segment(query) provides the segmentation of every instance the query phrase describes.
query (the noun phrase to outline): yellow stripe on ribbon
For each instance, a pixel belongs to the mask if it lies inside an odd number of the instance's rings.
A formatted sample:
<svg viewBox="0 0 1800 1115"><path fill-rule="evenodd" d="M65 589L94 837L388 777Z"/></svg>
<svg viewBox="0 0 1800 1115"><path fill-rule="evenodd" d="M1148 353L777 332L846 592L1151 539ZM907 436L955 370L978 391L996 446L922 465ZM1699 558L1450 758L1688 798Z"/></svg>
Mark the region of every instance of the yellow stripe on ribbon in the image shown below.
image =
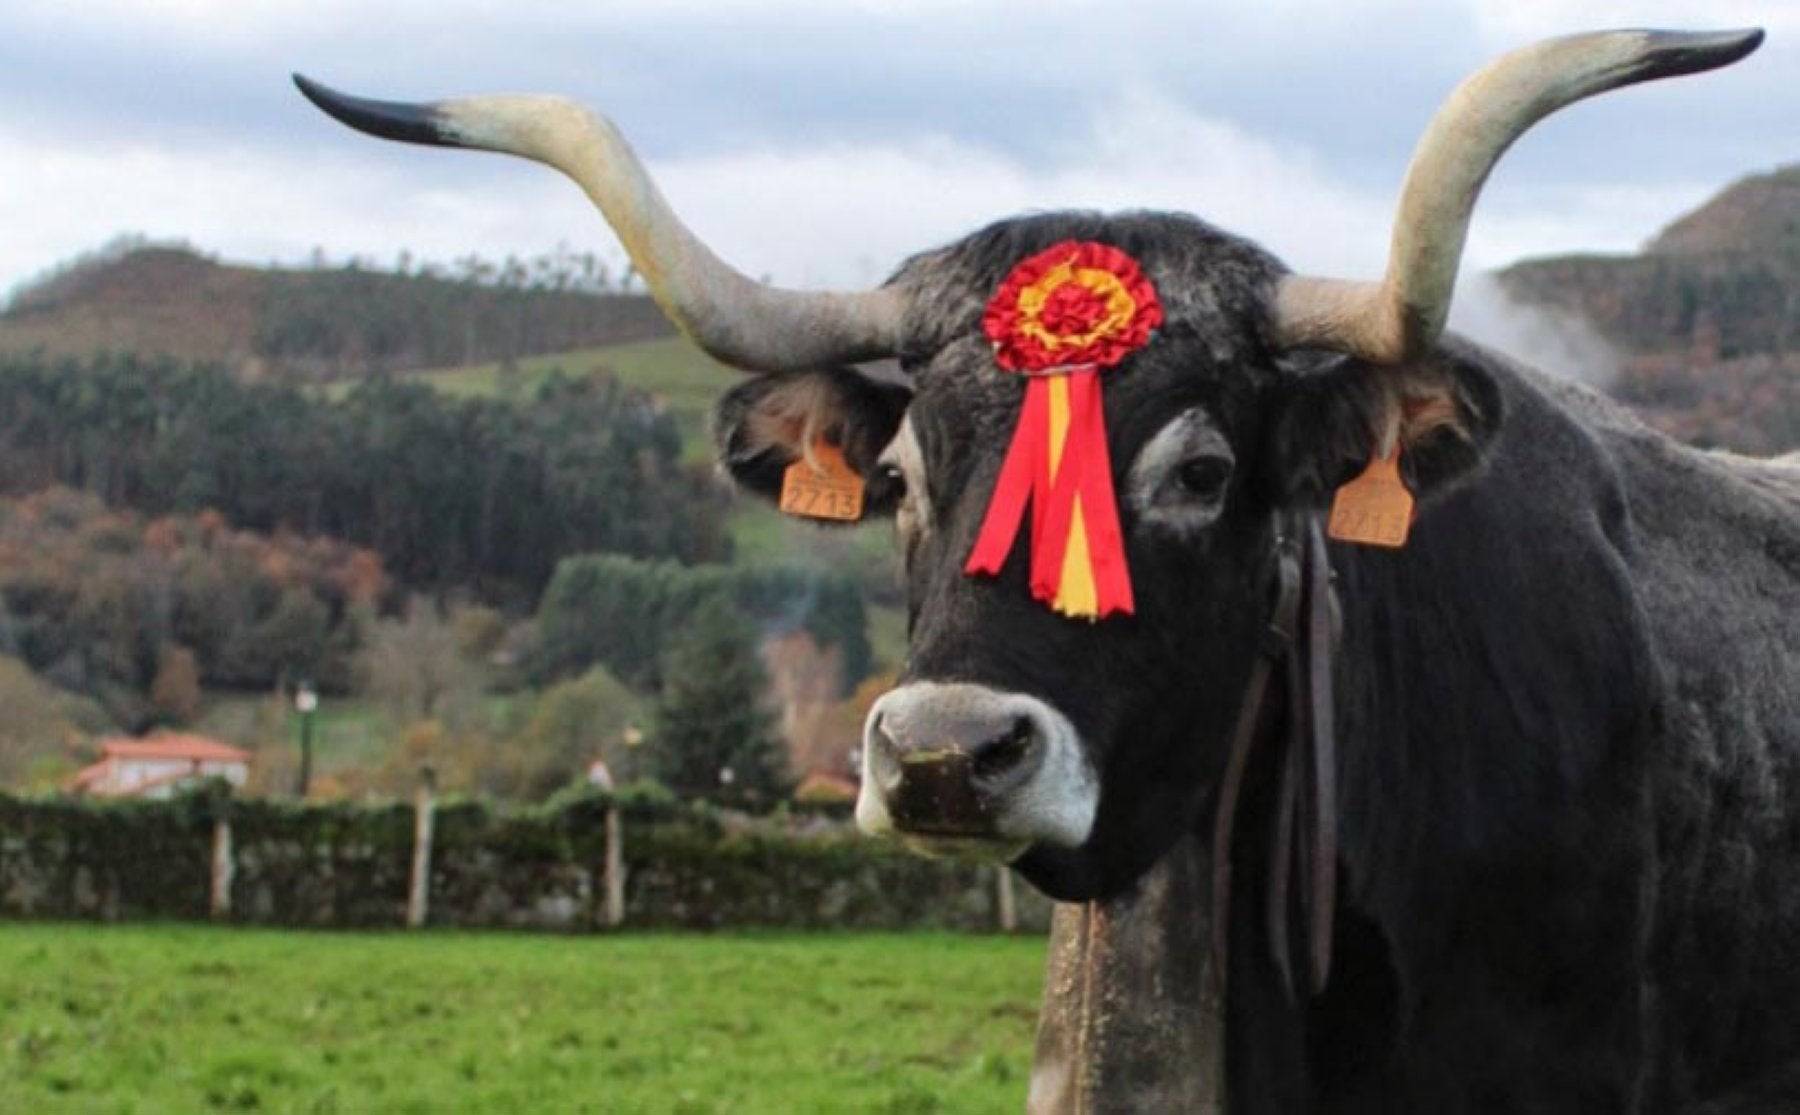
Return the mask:
<svg viewBox="0 0 1800 1115"><path fill-rule="evenodd" d="M1099 612L1098 592L1079 493L1072 508L1068 539L1051 606L1061 614L1094 618ZM1067 440L1070 420L1069 380L1064 376L1048 376L1049 411L1048 489L1054 486Z"/></svg>

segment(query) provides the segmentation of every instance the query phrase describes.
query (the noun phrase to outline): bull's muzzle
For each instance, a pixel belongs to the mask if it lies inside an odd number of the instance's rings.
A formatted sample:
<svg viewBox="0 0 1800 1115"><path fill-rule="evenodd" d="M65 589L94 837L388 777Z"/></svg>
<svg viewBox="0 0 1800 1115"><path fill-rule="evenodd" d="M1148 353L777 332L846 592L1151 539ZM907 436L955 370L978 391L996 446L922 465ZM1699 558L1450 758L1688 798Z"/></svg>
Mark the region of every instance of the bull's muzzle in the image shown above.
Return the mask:
<svg viewBox="0 0 1800 1115"><path fill-rule="evenodd" d="M1086 840L1097 804L1097 784L1074 727L1057 710L1035 697L968 684L917 682L895 689L874 704L865 727L863 783L857 806L858 825L871 834L896 836L928 851L971 851L1009 859L1035 841L1073 847Z"/></svg>

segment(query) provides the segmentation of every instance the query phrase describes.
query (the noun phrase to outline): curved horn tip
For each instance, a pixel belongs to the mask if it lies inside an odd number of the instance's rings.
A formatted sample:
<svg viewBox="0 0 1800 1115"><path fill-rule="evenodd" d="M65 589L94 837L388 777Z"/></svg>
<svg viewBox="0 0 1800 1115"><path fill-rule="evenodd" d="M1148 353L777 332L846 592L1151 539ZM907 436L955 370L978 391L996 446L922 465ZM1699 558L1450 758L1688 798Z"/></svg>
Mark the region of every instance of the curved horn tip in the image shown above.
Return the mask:
<svg viewBox="0 0 1800 1115"><path fill-rule="evenodd" d="M380 138L425 145L451 147L463 146L448 130L438 106L364 98L342 93L296 72L291 75L293 82L303 96L323 112L351 128Z"/></svg>
<svg viewBox="0 0 1800 1115"><path fill-rule="evenodd" d="M1645 31L1647 66L1655 76L1675 76L1702 72L1732 64L1746 57L1759 48L1766 36L1761 27L1735 30L1712 32Z"/></svg>

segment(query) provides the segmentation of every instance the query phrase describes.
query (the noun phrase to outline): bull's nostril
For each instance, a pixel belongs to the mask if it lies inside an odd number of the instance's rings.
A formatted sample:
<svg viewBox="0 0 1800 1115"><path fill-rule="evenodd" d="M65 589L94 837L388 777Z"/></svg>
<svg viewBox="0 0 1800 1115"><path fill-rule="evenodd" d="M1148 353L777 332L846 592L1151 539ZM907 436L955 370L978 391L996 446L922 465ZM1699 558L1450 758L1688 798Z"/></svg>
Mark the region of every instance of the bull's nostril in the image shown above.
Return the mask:
<svg viewBox="0 0 1800 1115"><path fill-rule="evenodd" d="M972 775L976 783L989 786L1006 780L1026 764L1032 756L1039 737L1038 729L1030 717L1018 716L1008 731L987 741L979 746L972 757Z"/></svg>

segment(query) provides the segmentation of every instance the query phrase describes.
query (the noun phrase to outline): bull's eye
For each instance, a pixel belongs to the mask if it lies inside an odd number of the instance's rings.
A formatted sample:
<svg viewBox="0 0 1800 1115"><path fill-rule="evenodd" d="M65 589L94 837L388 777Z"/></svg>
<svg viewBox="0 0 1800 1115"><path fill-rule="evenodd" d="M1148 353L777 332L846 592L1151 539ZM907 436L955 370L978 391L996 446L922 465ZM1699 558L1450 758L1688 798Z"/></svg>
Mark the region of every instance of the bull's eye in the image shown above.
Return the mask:
<svg viewBox="0 0 1800 1115"><path fill-rule="evenodd" d="M903 547L909 554L920 535L928 526L931 516L923 459L911 421L909 416L901 424L892 442L883 450L870 474L870 499L878 492L881 507L892 510Z"/></svg>
<svg viewBox="0 0 1800 1115"><path fill-rule="evenodd" d="M1193 407L1173 417L1146 442L1134 462L1127 481L1128 500L1144 526L1188 537L1207 528L1223 513L1235 462L1230 444L1204 407Z"/></svg>
<svg viewBox="0 0 1800 1115"><path fill-rule="evenodd" d="M1176 478L1184 492L1198 499L1211 502L1221 499L1232 472L1232 462L1230 458L1216 455L1207 455L1190 459L1182 463L1177 470Z"/></svg>
<svg viewBox="0 0 1800 1115"><path fill-rule="evenodd" d="M895 463L879 460L868 475L865 496L865 506L885 513L898 507L907 495L907 488L904 473Z"/></svg>

